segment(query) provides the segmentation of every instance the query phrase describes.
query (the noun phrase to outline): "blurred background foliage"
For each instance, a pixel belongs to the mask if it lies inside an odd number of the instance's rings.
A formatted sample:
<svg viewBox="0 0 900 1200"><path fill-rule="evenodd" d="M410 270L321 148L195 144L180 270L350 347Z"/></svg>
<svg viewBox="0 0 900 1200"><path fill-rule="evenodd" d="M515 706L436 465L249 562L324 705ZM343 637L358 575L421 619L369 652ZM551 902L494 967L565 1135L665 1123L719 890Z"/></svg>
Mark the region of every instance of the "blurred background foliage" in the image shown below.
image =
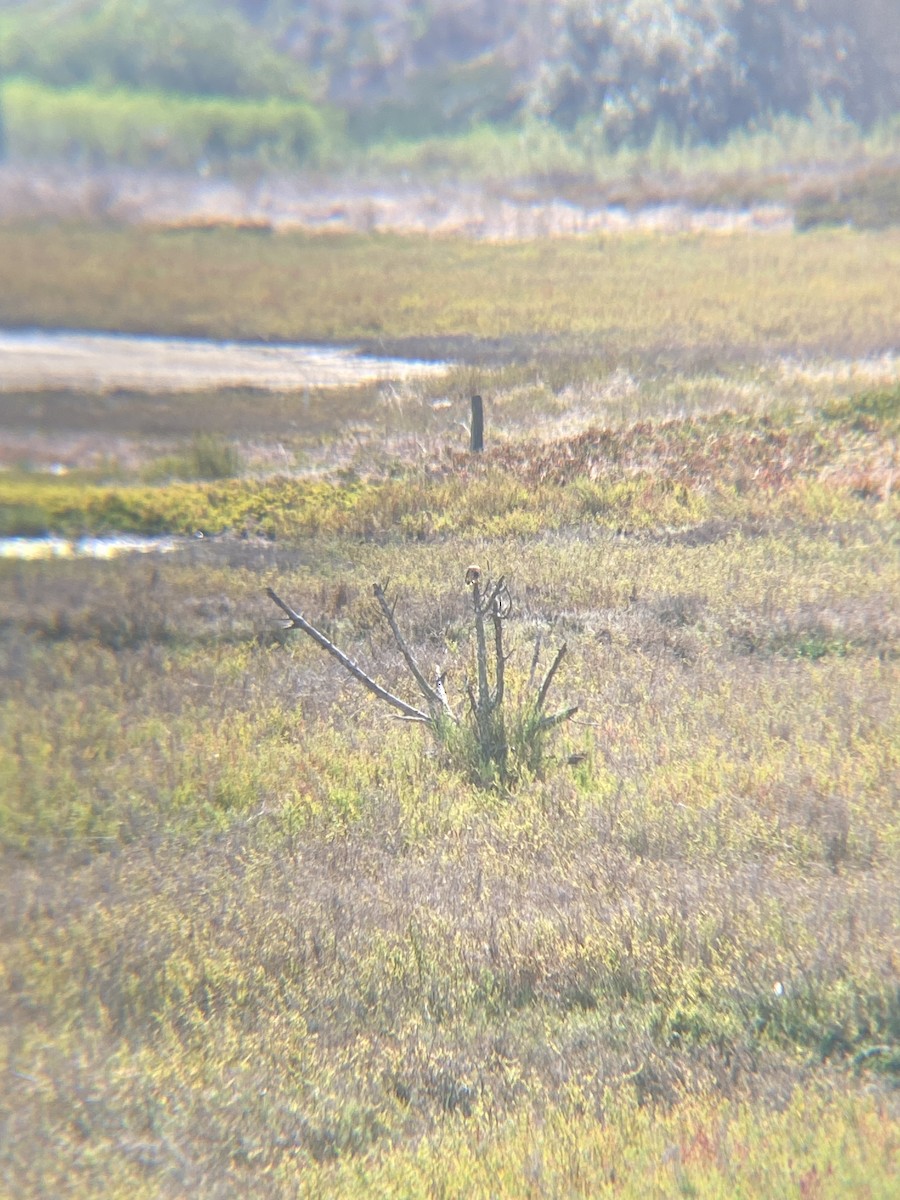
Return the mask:
<svg viewBox="0 0 900 1200"><path fill-rule="evenodd" d="M154 0L6 0L0 3L0 102L8 156L174 166L252 158L266 165L335 162L362 149L399 141L464 137L488 127L535 136L535 128L565 139L584 154L647 146L662 137L680 146L713 145L788 118L830 117L864 133L900 114L900 31L895 0L613 0L446 0Z"/></svg>

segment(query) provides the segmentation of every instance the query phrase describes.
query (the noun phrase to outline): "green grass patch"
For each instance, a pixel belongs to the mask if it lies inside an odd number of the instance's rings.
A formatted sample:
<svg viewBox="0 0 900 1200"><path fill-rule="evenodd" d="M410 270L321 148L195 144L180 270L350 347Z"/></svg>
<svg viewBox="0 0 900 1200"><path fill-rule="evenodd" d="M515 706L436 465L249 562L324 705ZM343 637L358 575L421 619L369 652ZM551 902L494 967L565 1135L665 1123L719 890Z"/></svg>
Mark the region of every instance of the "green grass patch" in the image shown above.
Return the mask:
<svg viewBox="0 0 900 1200"><path fill-rule="evenodd" d="M874 429L881 429L888 435L895 436L900 430L900 385L894 388L866 391L849 397L836 399L825 404L820 410L821 416L828 421L849 422L854 429L865 432Z"/></svg>
<svg viewBox="0 0 900 1200"><path fill-rule="evenodd" d="M337 117L305 101L180 95L171 93L90 86L56 88L25 78L7 80L0 91L6 146L12 156L26 161L45 160L84 161L98 167L117 163L135 167L188 169L202 163L218 167L243 161L259 167L286 168L314 163L332 146L339 128Z"/></svg>
<svg viewBox="0 0 900 1200"><path fill-rule="evenodd" d="M241 473L242 458L237 446L214 434L196 434L185 452L161 457L150 462L143 470L144 479L150 483L173 479L220 480L235 477Z"/></svg>

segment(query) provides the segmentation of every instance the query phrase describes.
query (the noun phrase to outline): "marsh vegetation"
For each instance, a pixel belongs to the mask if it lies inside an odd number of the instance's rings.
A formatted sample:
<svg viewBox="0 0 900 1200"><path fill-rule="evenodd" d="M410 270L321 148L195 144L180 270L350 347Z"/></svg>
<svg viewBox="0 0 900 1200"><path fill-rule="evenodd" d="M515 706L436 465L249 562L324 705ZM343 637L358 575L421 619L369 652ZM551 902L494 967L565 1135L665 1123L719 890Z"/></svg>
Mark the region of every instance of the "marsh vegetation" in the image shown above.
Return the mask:
<svg viewBox="0 0 900 1200"><path fill-rule="evenodd" d="M500 247L445 240L16 227L0 229L0 321L224 336L334 339L457 360L446 377L323 392L1 393L3 532L212 533L167 556L0 564L0 918L3 924L3 1186L21 1196L198 1196L892 1196L896 1183L900 1054L900 874L897 475L900 240L894 232L567 241ZM528 696L535 640L569 647L554 687L577 710L509 787L482 787L418 727L399 722L306 637L285 630L264 590L270 587L400 696L415 698L371 582L388 580L408 646L429 678L444 670L453 689L478 676L469 564L509 586L504 687ZM487 399L486 450L471 456L463 422L473 391Z"/></svg>

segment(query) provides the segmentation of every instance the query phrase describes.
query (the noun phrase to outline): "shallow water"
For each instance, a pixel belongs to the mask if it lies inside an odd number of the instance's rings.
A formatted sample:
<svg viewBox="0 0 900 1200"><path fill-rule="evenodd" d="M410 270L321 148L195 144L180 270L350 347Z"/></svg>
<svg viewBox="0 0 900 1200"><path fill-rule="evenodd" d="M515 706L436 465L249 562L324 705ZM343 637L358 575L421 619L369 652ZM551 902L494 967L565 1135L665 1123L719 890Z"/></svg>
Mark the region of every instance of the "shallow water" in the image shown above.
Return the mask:
<svg viewBox="0 0 900 1200"><path fill-rule="evenodd" d="M143 553L167 553L184 544L184 540L169 536L144 537L124 535L112 535L103 537L85 537L77 539L68 539L57 536L25 537L0 537L0 558L31 560L62 558L110 559L124 554Z"/></svg>
<svg viewBox="0 0 900 1200"><path fill-rule="evenodd" d="M351 347L326 347L295 344L265 344L74 331L0 330L0 391L78 388L92 393L121 389L149 392L191 391L228 387L249 387L280 391L349 386L382 380L400 380L440 374L448 368L446 363L407 360L360 354Z"/></svg>

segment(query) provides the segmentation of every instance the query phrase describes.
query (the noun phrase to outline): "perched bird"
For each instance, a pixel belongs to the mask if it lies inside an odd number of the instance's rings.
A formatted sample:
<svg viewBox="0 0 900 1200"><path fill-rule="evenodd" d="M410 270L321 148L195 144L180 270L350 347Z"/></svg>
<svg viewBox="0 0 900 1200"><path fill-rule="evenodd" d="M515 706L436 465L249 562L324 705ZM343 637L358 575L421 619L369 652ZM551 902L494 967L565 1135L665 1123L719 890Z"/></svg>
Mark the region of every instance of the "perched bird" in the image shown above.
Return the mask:
<svg viewBox="0 0 900 1200"><path fill-rule="evenodd" d="M466 571L465 580L466 585L472 585L479 581L481 573L479 567L475 565L470 565Z"/></svg>

